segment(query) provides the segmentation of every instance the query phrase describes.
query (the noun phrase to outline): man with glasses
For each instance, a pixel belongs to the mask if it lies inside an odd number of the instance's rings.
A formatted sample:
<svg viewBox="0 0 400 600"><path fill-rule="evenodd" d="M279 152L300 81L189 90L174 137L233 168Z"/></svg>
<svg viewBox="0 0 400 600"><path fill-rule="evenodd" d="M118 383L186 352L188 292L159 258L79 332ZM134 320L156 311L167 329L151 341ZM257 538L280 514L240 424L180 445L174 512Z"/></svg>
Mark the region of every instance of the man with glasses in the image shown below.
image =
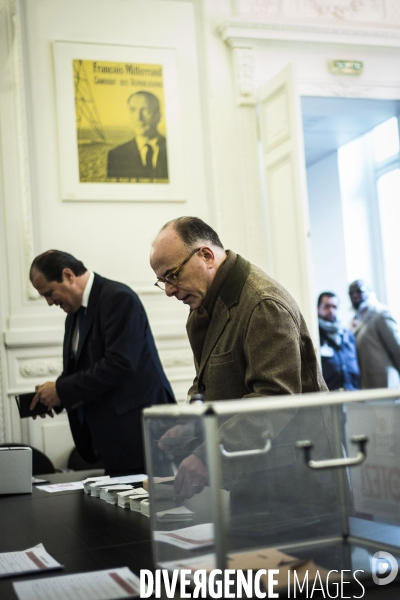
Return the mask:
<svg viewBox="0 0 400 600"><path fill-rule="evenodd" d="M190 310L186 328L193 353L196 375L188 395L202 394L207 401L323 391L327 389L321 374L307 327L296 303L285 289L255 266L231 250L225 250L216 232L208 225L196 217L181 217L165 224L153 244L150 261L157 278L156 284L170 297L174 297L189 306ZM203 447L200 447L182 461L175 479L175 489L180 498L188 497L202 490L208 479ZM252 442L263 436L264 424L255 423L250 415L245 423L242 417L239 424L230 422L220 428L221 440L227 440L230 451L243 447L244 431L251 431ZM274 435L283 429L293 415L288 411L274 426ZM170 452L171 446L161 439L158 446L166 452ZM177 428L166 433L164 438L180 435Z"/></svg>

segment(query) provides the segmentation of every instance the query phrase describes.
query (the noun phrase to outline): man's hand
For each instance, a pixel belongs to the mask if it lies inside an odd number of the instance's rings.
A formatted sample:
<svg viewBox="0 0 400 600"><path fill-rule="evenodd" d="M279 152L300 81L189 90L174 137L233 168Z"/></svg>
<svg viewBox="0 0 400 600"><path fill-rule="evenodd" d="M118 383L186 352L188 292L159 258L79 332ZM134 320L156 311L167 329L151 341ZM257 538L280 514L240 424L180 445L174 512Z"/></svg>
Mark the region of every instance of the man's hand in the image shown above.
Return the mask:
<svg viewBox="0 0 400 600"><path fill-rule="evenodd" d="M174 482L174 489L178 499L181 500L190 498L195 494L200 493L208 482L208 474L207 469L202 460L195 455L191 454L181 462Z"/></svg>
<svg viewBox="0 0 400 600"><path fill-rule="evenodd" d="M46 382L45 384L36 386L35 388L36 394L31 403L30 408L32 411L39 401L47 407L49 416L54 417L53 413L52 408L56 406L60 405L60 400L57 393L55 382ZM39 415L43 418L47 415ZM37 418L33 415L33 419Z"/></svg>
<svg viewBox="0 0 400 600"><path fill-rule="evenodd" d="M158 447L164 452L165 452L171 456L178 456L185 453L185 451L183 447L187 441L187 437L181 438L182 429L182 425L175 425L167 430L164 434L158 441Z"/></svg>
<svg viewBox="0 0 400 600"><path fill-rule="evenodd" d="M193 423L185 423L176 425L167 430L158 441L158 447L167 454L169 458L180 457L183 455L187 456L193 452L194 447L199 446L198 438L194 434L194 428Z"/></svg>

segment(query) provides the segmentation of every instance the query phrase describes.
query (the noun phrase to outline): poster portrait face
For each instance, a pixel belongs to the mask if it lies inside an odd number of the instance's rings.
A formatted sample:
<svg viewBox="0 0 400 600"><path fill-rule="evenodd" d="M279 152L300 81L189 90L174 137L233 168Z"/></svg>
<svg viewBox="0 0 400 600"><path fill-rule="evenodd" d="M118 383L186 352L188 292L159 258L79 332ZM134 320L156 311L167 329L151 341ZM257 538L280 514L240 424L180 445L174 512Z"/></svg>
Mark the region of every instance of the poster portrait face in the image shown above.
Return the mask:
<svg viewBox="0 0 400 600"><path fill-rule="evenodd" d="M164 113L163 72L162 65L150 64L128 63L73 59L73 64L77 143L78 149L79 183L134 183L149 184L169 182L166 129Z"/></svg>
<svg viewBox="0 0 400 600"><path fill-rule="evenodd" d="M143 135L151 139L157 134L157 126L160 120L160 110L158 100L152 94L137 92L128 99L128 105L130 112L132 126L135 136Z"/></svg>

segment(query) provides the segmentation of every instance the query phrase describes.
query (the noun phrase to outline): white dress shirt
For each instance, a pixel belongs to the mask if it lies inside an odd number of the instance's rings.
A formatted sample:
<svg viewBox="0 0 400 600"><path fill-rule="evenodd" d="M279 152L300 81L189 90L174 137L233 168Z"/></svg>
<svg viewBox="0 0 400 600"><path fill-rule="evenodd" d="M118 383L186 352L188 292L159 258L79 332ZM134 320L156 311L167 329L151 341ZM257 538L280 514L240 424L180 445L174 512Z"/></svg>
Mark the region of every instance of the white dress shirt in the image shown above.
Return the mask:
<svg viewBox="0 0 400 600"><path fill-rule="evenodd" d="M94 273L90 271L88 279L83 293L81 306L87 308L90 294L93 285L94 277ZM79 334L78 323L77 321L75 328L72 339L72 350L75 357L77 353L79 341Z"/></svg>

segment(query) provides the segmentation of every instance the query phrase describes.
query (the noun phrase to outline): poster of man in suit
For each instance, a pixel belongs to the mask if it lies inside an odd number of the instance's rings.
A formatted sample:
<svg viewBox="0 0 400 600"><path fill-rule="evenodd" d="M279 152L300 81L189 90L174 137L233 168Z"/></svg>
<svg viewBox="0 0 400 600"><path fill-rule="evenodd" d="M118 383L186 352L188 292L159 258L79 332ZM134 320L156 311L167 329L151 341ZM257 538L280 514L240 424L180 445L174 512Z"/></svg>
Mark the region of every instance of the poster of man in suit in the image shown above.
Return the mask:
<svg viewBox="0 0 400 600"><path fill-rule="evenodd" d="M162 65L112 62L87 60L73 60L77 141L78 147L79 179L80 183L141 183L149 184L169 182L166 130L164 111L163 76Z"/></svg>

